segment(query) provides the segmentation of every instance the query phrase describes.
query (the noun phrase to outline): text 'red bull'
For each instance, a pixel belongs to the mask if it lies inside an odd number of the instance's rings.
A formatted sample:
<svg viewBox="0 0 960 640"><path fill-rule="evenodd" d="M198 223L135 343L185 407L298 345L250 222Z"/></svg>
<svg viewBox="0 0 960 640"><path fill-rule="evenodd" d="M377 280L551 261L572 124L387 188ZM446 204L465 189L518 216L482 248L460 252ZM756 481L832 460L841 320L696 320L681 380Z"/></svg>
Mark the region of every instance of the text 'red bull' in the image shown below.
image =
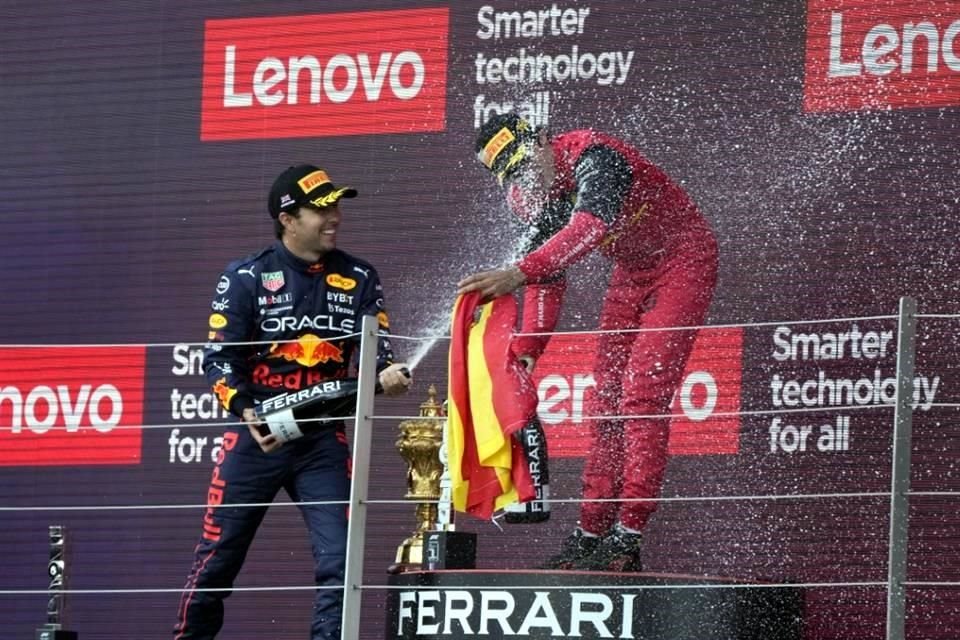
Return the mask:
<svg viewBox="0 0 960 640"><path fill-rule="evenodd" d="M216 542L220 539L222 532L222 527L215 522L214 515L214 509L223 503L223 497L226 487L226 482L220 478L220 469L225 459L226 453L235 447L238 437L237 433L225 432L221 447L217 455L216 465L213 470L207 497L207 507L203 520L203 532L202 537L208 540Z"/></svg>

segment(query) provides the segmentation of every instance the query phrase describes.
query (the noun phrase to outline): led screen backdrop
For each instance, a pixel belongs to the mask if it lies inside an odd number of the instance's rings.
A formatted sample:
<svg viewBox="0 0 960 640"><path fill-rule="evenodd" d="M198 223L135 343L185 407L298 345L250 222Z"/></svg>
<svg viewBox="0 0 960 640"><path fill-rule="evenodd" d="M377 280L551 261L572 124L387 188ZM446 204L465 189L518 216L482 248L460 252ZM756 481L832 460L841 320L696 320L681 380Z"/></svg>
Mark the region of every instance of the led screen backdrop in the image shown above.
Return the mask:
<svg viewBox="0 0 960 640"><path fill-rule="evenodd" d="M48 524L68 526L70 588L66 620L83 638L162 637L170 631L197 537L223 415L200 375L200 352L218 274L227 263L272 241L265 195L274 176L291 163L314 162L361 195L345 204L339 245L378 266L395 335L442 335L458 278L514 258L521 232L473 152L474 131L489 114L512 108L551 130L591 127L622 136L677 179L701 205L720 244L720 278L709 317L677 398L665 497L740 497L664 503L646 531L645 560L650 570L772 581L869 584L810 588L805 623L809 638L881 638L884 630L892 407L898 299L913 295L926 318L919 319L912 479L914 492L957 491L957 413L958 389L958 226L960 211L956 142L960 121L960 5L946 0L868 0L558 2L155 2L11 0L3 4L0 37L0 260L7 292L0 304L0 480L5 486L0 534L0 636L27 637L44 621ZM589 424L582 410L592 388L592 336L563 336L553 341L535 373L554 460L552 494L576 499ZM310 550L295 507L272 509L237 585L248 589L311 584ZM916 583L960 580L956 502L947 496L912 496L908 578ZM535 566L576 523L576 505L561 502L547 525L505 529L463 518L460 527L481 533L479 563L488 568ZM304 636L311 592L249 590L230 597L224 637ZM375 504L370 507L364 583L382 586L396 547L414 526L413 505ZM915 586L908 589L908 637L950 639L960 619L956 588ZM573 269L561 329L593 329L609 266L593 256ZM375 422L371 498L400 499L405 469L394 447L399 419ZM377 402L380 415L414 415L430 383L445 387L445 344L441 339L420 362L410 398ZM365 590L364 637L382 637L384 590ZM395 349L409 359L424 342L399 338Z"/></svg>

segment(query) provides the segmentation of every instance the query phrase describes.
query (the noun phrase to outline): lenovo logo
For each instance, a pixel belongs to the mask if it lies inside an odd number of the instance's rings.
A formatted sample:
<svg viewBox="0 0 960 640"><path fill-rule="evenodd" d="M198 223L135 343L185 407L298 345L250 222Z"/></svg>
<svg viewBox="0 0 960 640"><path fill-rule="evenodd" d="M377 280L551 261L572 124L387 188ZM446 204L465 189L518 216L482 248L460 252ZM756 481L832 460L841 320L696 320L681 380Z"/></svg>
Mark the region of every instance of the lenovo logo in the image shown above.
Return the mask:
<svg viewBox="0 0 960 640"><path fill-rule="evenodd" d="M233 19L207 21L205 28L201 140L302 137L444 130L445 126L446 72L448 8L437 8L336 14Z"/></svg>
<svg viewBox="0 0 960 640"><path fill-rule="evenodd" d="M9 386L0 388L0 403L8 402L11 410L11 432L15 434L28 430L34 433L46 433L61 422L68 434L80 431L82 423L102 433L108 432L119 425L123 412L123 399L118 389L109 383L95 387L86 383L74 391L67 385L46 386L40 385L33 387L25 396L19 387Z"/></svg>
<svg viewBox="0 0 960 640"><path fill-rule="evenodd" d="M954 0L905 0L895 3L878 3L873 0L809 0L804 106L806 111L833 111L895 107L899 108L955 105L960 103L960 9Z"/></svg>
<svg viewBox="0 0 960 640"><path fill-rule="evenodd" d="M742 342L743 329L704 329L699 332L684 372L682 381L673 398L669 413L673 414L668 445L671 455L735 454L739 451ZM596 384L591 370L595 359L596 341L593 335L557 335L552 338L546 350L537 363L533 376L538 392L538 414L548 438L550 455L554 457L573 457L586 455L591 443L592 420L588 411Z"/></svg>
<svg viewBox="0 0 960 640"><path fill-rule="evenodd" d="M142 348L53 348L3 348L0 360L0 466L32 465L137 464L141 458L144 364L145 354Z"/></svg>
<svg viewBox="0 0 960 640"><path fill-rule="evenodd" d="M223 106L228 107L249 107L254 104L272 106L284 103L294 105L302 103L299 89L302 81L310 89L302 101L311 104L319 104L324 101L335 103L348 102L358 94L358 99L370 102L378 101L385 87L398 100L411 100L418 95L423 86L425 78L425 65L418 52L407 50L398 53L382 52L375 64L366 53L353 56L338 54L326 61L326 66L313 55L291 56L285 60L270 56L261 59L254 69L252 80L244 79L239 81L252 86L251 92L237 91L237 47L229 44L225 49L224 91ZM339 73L344 81L338 84L335 80Z"/></svg>

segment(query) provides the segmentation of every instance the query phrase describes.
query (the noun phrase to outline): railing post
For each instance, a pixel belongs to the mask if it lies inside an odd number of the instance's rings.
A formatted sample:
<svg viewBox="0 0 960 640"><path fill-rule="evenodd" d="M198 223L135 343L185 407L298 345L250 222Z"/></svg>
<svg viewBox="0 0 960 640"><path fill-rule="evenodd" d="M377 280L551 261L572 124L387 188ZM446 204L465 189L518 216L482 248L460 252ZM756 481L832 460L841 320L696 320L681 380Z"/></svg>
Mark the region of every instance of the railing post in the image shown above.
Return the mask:
<svg viewBox="0 0 960 640"><path fill-rule="evenodd" d="M378 320L369 315L362 318L361 341L358 375L359 379L353 443L352 475L344 584L342 630L342 640L356 640L359 636L361 608L364 553L372 428L375 387L377 381L376 362L378 343Z"/></svg>
<svg viewBox="0 0 960 640"><path fill-rule="evenodd" d="M912 424L912 407L915 359L916 302L913 298L902 297L899 310L896 376L897 380L892 445L892 459L887 602L887 640L905 640L905 589L903 585L906 579L909 514L908 493L910 486Z"/></svg>

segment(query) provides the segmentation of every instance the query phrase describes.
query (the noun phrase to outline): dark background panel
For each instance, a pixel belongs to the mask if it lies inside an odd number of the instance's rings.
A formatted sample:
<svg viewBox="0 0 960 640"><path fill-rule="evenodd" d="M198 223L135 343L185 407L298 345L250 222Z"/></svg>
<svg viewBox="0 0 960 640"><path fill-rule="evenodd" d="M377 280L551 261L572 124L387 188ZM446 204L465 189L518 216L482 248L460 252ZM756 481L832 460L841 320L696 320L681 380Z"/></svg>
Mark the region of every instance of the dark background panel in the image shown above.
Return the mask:
<svg viewBox="0 0 960 640"><path fill-rule="evenodd" d="M218 419L176 417L172 397L209 393L197 371L178 371L175 345L204 341L211 292L222 266L271 242L265 196L273 177L289 163L313 161L362 194L346 205L340 245L375 264L383 277L394 332L406 337L443 334L457 279L475 269L503 264L516 249L518 228L472 151L477 95L489 102L521 101L549 91L552 130L591 126L620 135L661 165L691 192L715 229L721 251L720 277L709 319L710 324L746 324L743 357L742 409L770 410L770 376L872 376L874 362L774 362L769 321L807 332L850 330L849 319L819 328L808 320L896 314L898 297L912 294L927 314L957 310L958 159L953 150L960 123L956 107L820 114L803 113L806 2L559 2L560 7L590 7L585 32L575 37L479 39L479 2L229 2L9 1L0 6L0 141L0 264L10 291L0 304L3 344L148 343L142 462L130 467L0 467L5 496L0 537L0 591L44 589L47 524L66 524L72 537L71 587L104 591L69 598L68 619L84 638L163 637L169 632L199 526ZM446 130L430 133L202 142L199 137L204 20L442 6L450 7ZM875 496L772 501L769 494L883 493L889 485L892 409L885 407L851 413L853 445L849 453L790 455L769 451L771 415L743 415L738 455L675 456L668 469L664 497L745 496L747 501L664 502L646 532L645 558L650 569L790 582L885 580L888 500ZM593 82L477 85L475 57L516 55L519 50L566 53L575 43L581 52L634 51L631 69L623 85L600 86ZM280 505L269 514L237 586L266 588L310 585L309 549L296 508ZM463 517L459 528L480 533L479 564L486 569L536 565L576 523L577 505L562 503L547 525L505 528ZM914 580L957 581L955 508L947 497L923 497L912 502L909 577ZM224 637L302 636L308 624L310 591L240 591L230 598ZM810 638L882 637L885 616L882 588L815 589L808 600ZM914 488L929 491L956 491L956 408L934 407L916 414ZM382 586L398 545L414 528L413 505L373 503L368 521L364 584ZM921 320L917 374L940 377L938 402L957 402L957 320ZM909 638L951 638L959 620L952 590L917 589L908 596ZM562 329L594 327L608 265L593 257L574 269ZM375 421L370 494L376 500L399 499L405 470L394 447L398 419ZM379 415L414 415L431 382L445 388L445 341L439 340L417 367L418 386L408 399L377 401ZM1 594L0 627L4 637L28 637L43 618L45 596ZM559 459L553 467L553 494L564 500L579 497L580 459ZM382 637L384 591L364 591L363 637ZM95 507L138 504L171 507L129 510L30 511L38 506ZM548 5L514 1L493 3L497 11L544 9ZM186 460L189 439L207 438L202 455ZM802 420L830 423L839 412L826 408ZM406 358L420 343L398 337L394 346ZM875 364L890 376L896 353ZM891 329L887 318L859 324ZM150 593L107 593L126 589L157 589Z"/></svg>

